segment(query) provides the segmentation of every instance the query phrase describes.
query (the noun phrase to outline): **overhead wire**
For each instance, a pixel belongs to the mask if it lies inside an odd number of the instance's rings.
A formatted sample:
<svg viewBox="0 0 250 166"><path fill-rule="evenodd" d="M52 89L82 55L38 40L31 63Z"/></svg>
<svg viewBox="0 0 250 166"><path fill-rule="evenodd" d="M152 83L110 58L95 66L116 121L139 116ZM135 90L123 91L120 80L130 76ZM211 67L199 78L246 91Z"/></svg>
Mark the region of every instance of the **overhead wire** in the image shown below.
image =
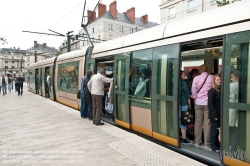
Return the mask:
<svg viewBox="0 0 250 166"><path fill-rule="evenodd" d="M84 0L83 0L78 4L65 15L58 21L53 25L49 28L47 29L50 29L56 25L60 22L66 17L74 10L78 7L80 6L80 4L84 3L82 2L86 0ZM45 35L40 35L42 36L38 37L37 41L39 38ZM47 30L47 32L48 32L48 31Z"/></svg>

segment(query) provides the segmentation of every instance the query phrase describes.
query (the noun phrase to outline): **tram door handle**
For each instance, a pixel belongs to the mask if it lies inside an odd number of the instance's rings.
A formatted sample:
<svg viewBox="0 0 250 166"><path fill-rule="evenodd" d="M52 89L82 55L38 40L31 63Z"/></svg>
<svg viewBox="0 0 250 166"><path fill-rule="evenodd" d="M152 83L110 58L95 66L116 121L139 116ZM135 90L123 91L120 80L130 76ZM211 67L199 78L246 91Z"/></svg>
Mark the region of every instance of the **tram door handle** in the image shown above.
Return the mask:
<svg viewBox="0 0 250 166"><path fill-rule="evenodd" d="M116 91L118 88L117 84L115 87Z"/></svg>

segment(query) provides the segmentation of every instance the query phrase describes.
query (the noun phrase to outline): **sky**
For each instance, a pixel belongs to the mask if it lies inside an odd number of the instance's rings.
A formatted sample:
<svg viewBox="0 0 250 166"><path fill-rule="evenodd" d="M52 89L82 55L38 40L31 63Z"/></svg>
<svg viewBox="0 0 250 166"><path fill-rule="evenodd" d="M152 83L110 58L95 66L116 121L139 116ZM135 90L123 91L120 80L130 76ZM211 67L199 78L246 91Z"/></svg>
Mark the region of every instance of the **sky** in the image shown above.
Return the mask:
<svg viewBox="0 0 250 166"><path fill-rule="evenodd" d="M50 47L54 47L57 49L66 38L67 37L52 36L30 33L26 33L21 31L30 31L48 33L54 33L47 30L50 29L65 35L69 31L74 31L73 35L74 34L78 34L81 28L81 24L82 16L84 5L85 0L16 0L0 0L1 4L0 15L0 36L3 37L4 35L8 42L8 44L1 45L0 48L11 48L15 47L24 50L26 50L30 48L34 45L34 41L38 41L39 44L46 43ZM160 23L160 10L159 5L161 4L161 0L117 0L117 10L121 13L132 7L135 7L135 17L140 17L144 15L144 14L148 14L149 21L153 22ZM88 9L92 11L99 0L87 0L86 3L85 16ZM101 3L106 4L108 11L109 9L109 4L115 0L102 0Z"/></svg>

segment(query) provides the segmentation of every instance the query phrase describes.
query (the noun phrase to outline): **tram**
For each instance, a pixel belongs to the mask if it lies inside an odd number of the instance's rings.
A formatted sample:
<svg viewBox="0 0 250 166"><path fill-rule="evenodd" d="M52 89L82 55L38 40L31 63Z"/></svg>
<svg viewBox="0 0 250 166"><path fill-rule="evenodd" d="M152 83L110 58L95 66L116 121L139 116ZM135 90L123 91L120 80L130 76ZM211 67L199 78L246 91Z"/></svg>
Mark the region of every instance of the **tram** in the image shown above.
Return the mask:
<svg viewBox="0 0 250 166"><path fill-rule="evenodd" d="M250 1L245 0L232 4L228 5L202 13L180 19L129 35L95 45L91 55L89 55L90 48L85 47L80 50L69 52L56 57L32 64L28 68L28 90L42 96L46 96L46 91L49 91L49 98L53 100L79 110L80 104L80 100L76 96L77 92L80 88L80 81L86 70L92 70L94 74L101 68L108 68L108 72L113 73L114 83L113 82L114 99L114 123L122 127L136 131L163 142L169 147L179 152L196 159L203 161L212 165L218 165L222 164L231 165L250 165L250 141L250 21L250 13L249 11ZM180 142L180 136L178 118L178 104L179 100L178 95L179 75L180 69L187 71L191 68L202 64L206 64L208 73L222 73L221 102L221 139L220 146L221 150L220 154L192 145L182 145ZM139 99L134 96L135 82L141 77L143 69L147 69L147 73L150 87L148 94L143 99ZM237 110L238 125L233 127L238 131L237 140L237 155L233 155L234 151L230 148L232 143L231 136L236 134L230 130L229 121L229 109ZM238 100L233 102L229 99L230 93L230 75L233 70L237 70L239 74ZM51 76L51 82L48 89L46 81L48 74Z"/></svg>

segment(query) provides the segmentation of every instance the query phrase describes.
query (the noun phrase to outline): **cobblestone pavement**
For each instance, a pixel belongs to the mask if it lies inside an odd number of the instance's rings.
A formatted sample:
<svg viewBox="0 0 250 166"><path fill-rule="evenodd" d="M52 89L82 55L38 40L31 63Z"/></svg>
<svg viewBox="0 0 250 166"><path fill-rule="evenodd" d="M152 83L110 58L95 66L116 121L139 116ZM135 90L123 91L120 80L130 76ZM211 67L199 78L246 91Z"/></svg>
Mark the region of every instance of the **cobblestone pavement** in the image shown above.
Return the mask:
<svg viewBox="0 0 250 166"><path fill-rule="evenodd" d="M105 166L137 166L141 165L150 166L175 166L188 165L197 166L203 164L147 140L138 136L106 123L104 126L95 126L87 119L81 119L78 111L50 100L28 92L25 85L23 96L17 96L17 92L13 91L4 96L0 94L0 165L7 166L28 166L32 165L37 166L43 165L50 166L61 166L65 165L84 166L96 166L100 165Z"/></svg>

